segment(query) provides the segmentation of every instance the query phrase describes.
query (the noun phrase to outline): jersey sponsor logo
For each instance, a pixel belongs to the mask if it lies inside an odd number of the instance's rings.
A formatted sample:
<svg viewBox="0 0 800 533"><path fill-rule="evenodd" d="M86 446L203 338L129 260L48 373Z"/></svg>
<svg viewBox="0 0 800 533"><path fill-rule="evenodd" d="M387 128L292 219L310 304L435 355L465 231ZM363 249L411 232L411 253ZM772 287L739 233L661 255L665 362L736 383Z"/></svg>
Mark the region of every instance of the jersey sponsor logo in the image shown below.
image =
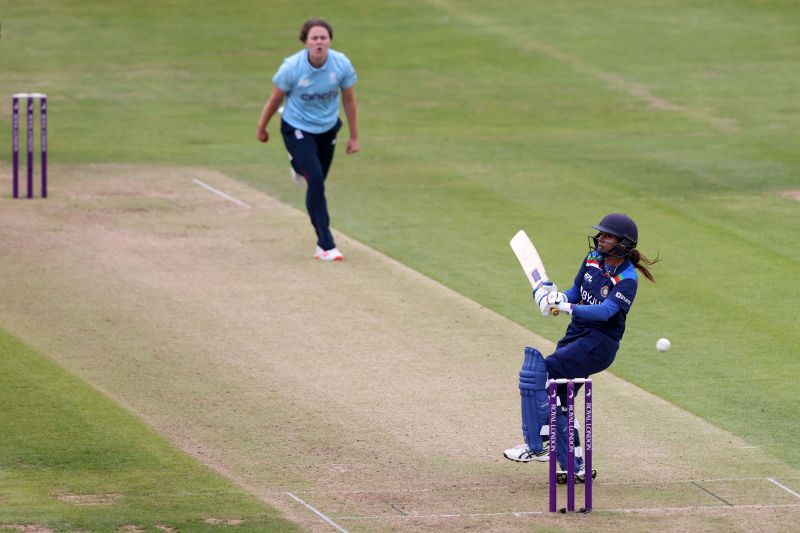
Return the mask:
<svg viewBox="0 0 800 533"><path fill-rule="evenodd" d="M581 298L586 304L591 305L599 305L601 302L587 291L583 288L581 288Z"/></svg>
<svg viewBox="0 0 800 533"><path fill-rule="evenodd" d="M311 80L307 79L300 79L297 85L298 88L303 88L307 87L311 85Z"/></svg>
<svg viewBox="0 0 800 533"><path fill-rule="evenodd" d="M329 100L333 98L338 94L336 90L332 90L327 92L319 93L307 93L300 96L301 99L306 101L323 100Z"/></svg>
<svg viewBox="0 0 800 533"><path fill-rule="evenodd" d="M629 299L619 292L616 292L614 296L615 296L615 298L619 299L626 303L626 304L630 306L631 305L631 301Z"/></svg>
<svg viewBox="0 0 800 533"><path fill-rule="evenodd" d="M584 274L584 278L587 282L591 283L593 279L592 275L587 272Z"/></svg>

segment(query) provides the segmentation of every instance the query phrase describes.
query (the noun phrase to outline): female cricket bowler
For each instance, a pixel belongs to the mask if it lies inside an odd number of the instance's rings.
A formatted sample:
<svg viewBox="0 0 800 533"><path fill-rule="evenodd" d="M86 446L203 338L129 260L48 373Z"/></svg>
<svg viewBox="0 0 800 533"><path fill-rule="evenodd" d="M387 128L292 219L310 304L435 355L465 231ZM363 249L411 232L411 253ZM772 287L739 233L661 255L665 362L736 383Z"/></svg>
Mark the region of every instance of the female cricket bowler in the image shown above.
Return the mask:
<svg viewBox="0 0 800 533"><path fill-rule="evenodd" d="M324 184L333 159L337 134L342 125L339 115L339 93L350 130L345 152L351 154L359 151L357 112L354 88L357 77L351 62L345 55L330 48L334 33L331 25L323 19L309 19L301 26L299 37L305 48L284 60L272 80L274 85L273 91L262 111L257 127L257 137L263 144L269 141L267 125L285 99L280 129L290 160L292 177L299 183L307 182L306 207L317 236L317 243L314 258L326 261L340 261L344 258L337 248L330 230L330 222Z"/></svg>
<svg viewBox="0 0 800 533"><path fill-rule="evenodd" d="M523 394L522 410L524 443L506 450L503 455L510 460L522 462L547 461L549 453L547 440L549 420L548 400L546 388L547 379L562 379L587 378L610 367L614 360L625 330L626 319L636 295L638 284L638 269L651 283L656 281L647 267L659 261L647 259L637 248L638 232L636 223L626 214L613 213L606 216L593 228L598 232L590 238L589 252L583 261L571 287L561 294L554 285L536 287L534 297L543 315L550 316L553 308L572 316L564 338L559 341L553 354L545 358L535 349L527 348L523 371L528 378L520 381L520 388L530 388L534 393L527 402ZM566 471L567 442L566 399L566 385L560 385L558 391L561 407L558 412L557 458L562 471ZM584 481L583 459L576 430L576 444L575 471L578 482ZM576 396L581 385L575 384Z"/></svg>

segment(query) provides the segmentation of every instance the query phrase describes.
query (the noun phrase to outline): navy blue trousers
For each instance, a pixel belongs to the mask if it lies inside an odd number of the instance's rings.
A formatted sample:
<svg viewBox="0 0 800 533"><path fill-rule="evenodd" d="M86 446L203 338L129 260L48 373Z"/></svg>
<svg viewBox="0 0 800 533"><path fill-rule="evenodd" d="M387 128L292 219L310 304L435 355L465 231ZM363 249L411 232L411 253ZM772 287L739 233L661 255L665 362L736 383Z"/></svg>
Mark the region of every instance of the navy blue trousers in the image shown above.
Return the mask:
<svg viewBox="0 0 800 533"><path fill-rule="evenodd" d="M292 159L291 164L297 174L304 176L308 184L306 196L306 207L317 236L317 245L324 250L330 250L336 246L330 230L330 220L325 193L324 183L333 160L337 133L343 124L339 119L335 126L327 132L315 134L298 129L281 119L281 133L286 147Z"/></svg>
<svg viewBox="0 0 800 533"><path fill-rule="evenodd" d="M591 328L577 327L571 322L564 337L559 341L553 354L545 358L545 363L550 379L560 379L586 378L610 367L614 360L619 347L619 342L606 334ZM562 401L562 405L566 405L566 385L559 385L558 394ZM575 395L580 389L581 385L577 384L575 388Z"/></svg>

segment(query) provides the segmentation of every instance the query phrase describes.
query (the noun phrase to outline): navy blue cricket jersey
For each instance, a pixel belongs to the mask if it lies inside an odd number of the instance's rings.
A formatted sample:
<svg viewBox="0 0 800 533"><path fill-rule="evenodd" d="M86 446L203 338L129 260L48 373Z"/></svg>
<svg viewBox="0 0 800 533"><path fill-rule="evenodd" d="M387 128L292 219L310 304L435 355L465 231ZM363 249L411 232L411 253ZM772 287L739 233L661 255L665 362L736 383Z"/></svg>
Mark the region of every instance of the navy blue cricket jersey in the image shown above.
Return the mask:
<svg viewBox="0 0 800 533"><path fill-rule="evenodd" d="M635 297L638 286L638 277L636 269L628 258L615 268L607 266L602 256L596 251L590 251L574 280L574 285L565 293L570 303L575 304L571 326L579 328L589 328L600 331L618 341L622 338L625 328L626 317Z"/></svg>

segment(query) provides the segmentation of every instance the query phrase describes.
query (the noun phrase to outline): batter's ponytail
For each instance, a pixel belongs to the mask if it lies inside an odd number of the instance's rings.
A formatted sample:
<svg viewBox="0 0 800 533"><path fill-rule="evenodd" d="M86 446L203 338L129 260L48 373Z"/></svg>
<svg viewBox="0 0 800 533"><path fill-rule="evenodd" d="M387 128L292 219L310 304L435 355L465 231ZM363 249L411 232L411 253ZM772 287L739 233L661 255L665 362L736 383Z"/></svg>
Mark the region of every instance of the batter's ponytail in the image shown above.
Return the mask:
<svg viewBox="0 0 800 533"><path fill-rule="evenodd" d="M655 283L655 278L647 267L653 265L661 260L659 256L652 260L649 259L645 256L637 249L633 249L630 253L630 260L634 267L638 270L651 282Z"/></svg>

